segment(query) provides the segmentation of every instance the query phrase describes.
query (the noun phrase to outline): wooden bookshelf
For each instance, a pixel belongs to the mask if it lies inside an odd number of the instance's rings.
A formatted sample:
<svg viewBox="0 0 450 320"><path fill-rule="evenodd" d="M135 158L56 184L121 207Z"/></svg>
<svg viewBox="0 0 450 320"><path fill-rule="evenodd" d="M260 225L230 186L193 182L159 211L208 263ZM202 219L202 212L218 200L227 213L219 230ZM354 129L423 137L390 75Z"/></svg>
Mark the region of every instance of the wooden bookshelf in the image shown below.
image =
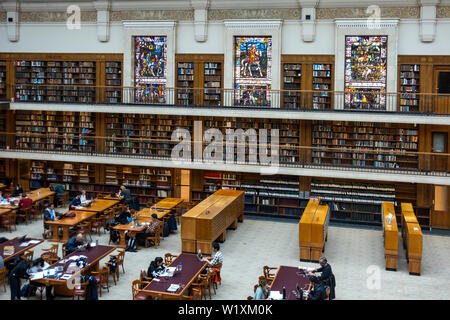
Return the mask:
<svg viewBox="0 0 450 320"><path fill-rule="evenodd" d="M420 93L420 64L400 64L399 81L399 87L400 99L399 104L401 112L419 112L420 96L418 93Z"/></svg>
<svg viewBox="0 0 450 320"><path fill-rule="evenodd" d="M295 120L258 119L242 118L214 118L215 120L204 119L204 129L215 128L220 129L225 136L227 129L243 129L245 133L249 129L255 129L258 136L258 129L267 129L270 136L270 129L279 129L279 141L280 163L295 163L300 161L300 153L298 147L300 143L300 125L299 121ZM236 161L238 157L238 151L235 145L235 151L234 160ZM246 150L245 161L248 162L250 153ZM225 145L224 145L224 160L226 156ZM260 139L257 136L256 139Z"/></svg>
<svg viewBox="0 0 450 320"><path fill-rule="evenodd" d="M341 122L333 122L315 121L313 125L313 147L338 148L342 148L342 150L312 151L312 157L313 163L322 164L340 164L367 167L386 168L418 168L418 159L417 155L411 154L397 154L369 152L362 151L360 149L378 151L405 151L418 152L418 139L419 135L418 128L407 124L402 125L377 123ZM352 151L352 149L357 149L360 151Z"/></svg>
<svg viewBox="0 0 450 320"><path fill-rule="evenodd" d="M0 108L0 132L7 132L7 113L8 111L2 108ZM0 147L5 147L6 145L6 138L4 135L0 135Z"/></svg>
<svg viewBox="0 0 450 320"><path fill-rule="evenodd" d="M64 102L74 102L91 103L96 101L96 91L94 87L96 84L96 63L92 61L43 61L17 60L15 63L15 87L16 85L15 97L16 101Z"/></svg>
<svg viewBox="0 0 450 320"><path fill-rule="evenodd" d="M177 62L177 88L179 88L177 91L177 104L184 105L190 105L194 103L194 62Z"/></svg>
<svg viewBox="0 0 450 320"><path fill-rule="evenodd" d="M295 109L301 107L301 93L296 91L302 89L301 82L302 73L301 72L302 65L297 63L283 63L283 90L295 90L293 91L284 91L282 97L282 104L283 108L291 108Z"/></svg>
<svg viewBox="0 0 450 320"><path fill-rule="evenodd" d="M105 92L105 103L118 103L122 102L122 88L121 90L122 82L122 63L117 61L106 61L105 64L105 83L106 87Z"/></svg>
<svg viewBox="0 0 450 320"><path fill-rule="evenodd" d="M313 64L312 83L313 83L312 88L314 91L312 98L313 99L312 104L314 109L331 109L331 100L332 102L331 92L329 92L333 90L332 85L332 64Z"/></svg>
<svg viewBox="0 0 450 320"><path fill-rule="evenodd" d="M204 65L204 85L203 100L203 104L209 106L220 106L222 102L222 96L223 96L221 88L222 88L222 63L217 63L205 62Z"/></svg>
<svg viewBox="0 0 450 320"><path fill-rule="evenodd" d="M0 60L0 100L6 100L7 98L7 87L6 85L7 81L6 70L7 66L6 61L2 60Z"/></svg>
<svg viewBox="0 0 450 320"><path fill-rule="evenodd" d="M93 152L95 149L95 141L89 137L95 135L95 117L90 113L85 113L46 111L18 111L16 114L16 147L21 148L30 149L56 150Z"/></svg>
<svg viewBox="0 0 450 320"><path fill-rule="evenodd" d="M176 54L176 81L178 89L177 92L177 103L185 105L193 104L195 105L218 106L223 104L223 95L222 91L223 87L223 64L224 58L222 54Z"/></svg>
<svg viewBox="0 0 450 320"><path fill-rule="evenodd" d="M323 203L328 204L332 213L331 220L345 222L381 225L381 207L383 202L395 202L395 187L391 185L357 182L340 182L328 180L317 180L313 179L311 185L311 196L320 197Z"/></svg>
<svg viewBox="0 0 450 320"><path fill-rule="evenodd" d="M150 155L164 157L170 157L172 148L179 142L171 141L172 132L178 128L184 128L192 132L192 120L187 120L185 117L179 116L148 115L144 114L106 114L105 118L106 130L106 135L109 137L105 143L106 152Z"/></svg>

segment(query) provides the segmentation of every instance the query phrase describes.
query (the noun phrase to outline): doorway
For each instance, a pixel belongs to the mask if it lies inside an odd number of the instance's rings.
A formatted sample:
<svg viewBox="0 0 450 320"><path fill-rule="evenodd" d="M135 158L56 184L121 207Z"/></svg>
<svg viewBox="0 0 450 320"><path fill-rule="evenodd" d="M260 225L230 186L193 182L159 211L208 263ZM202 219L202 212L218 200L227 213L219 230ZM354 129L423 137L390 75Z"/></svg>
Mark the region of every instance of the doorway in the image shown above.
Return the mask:
<svg viewBox="0 0 450 320"><path fill-rule="evenodd" d="M434 107L433 109L434 113L443 114L450 114L450 67L440 68L439 67L434 70L434 80L435 88L434 92L438 94L434 103Z"/></svg>

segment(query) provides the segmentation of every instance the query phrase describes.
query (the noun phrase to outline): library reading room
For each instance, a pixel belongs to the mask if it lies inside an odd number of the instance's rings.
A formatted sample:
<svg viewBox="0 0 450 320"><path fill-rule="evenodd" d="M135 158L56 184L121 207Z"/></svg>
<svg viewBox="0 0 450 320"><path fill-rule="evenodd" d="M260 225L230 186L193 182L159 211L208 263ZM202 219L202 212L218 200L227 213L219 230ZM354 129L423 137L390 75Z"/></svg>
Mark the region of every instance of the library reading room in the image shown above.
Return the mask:
<svg viewBox="0 0 450 320"><path fill-rule="evenodd" d="M219 300L240 300L245 304L254 304L253 300L363 300L450 300L450 0L132 0L46 0L0 0L0 300L195 300L206 304Z"/></svg>

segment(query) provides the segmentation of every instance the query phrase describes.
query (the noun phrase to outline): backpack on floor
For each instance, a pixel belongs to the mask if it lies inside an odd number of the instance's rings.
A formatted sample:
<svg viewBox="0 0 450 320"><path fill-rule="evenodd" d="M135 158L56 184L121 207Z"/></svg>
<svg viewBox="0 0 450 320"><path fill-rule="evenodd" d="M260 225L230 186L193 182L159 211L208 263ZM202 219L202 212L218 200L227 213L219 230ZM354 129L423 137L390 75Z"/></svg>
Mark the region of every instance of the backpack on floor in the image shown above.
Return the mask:
<svg viewBox="0 0 450 320"><path fill-rule="evenodd" d="M170 224L166 221L164 222L163 233L163 237L168 237L170 233Z"/></svg>
<svg viewBox="0 0 450 320"><path fill-rule="evenodd" d="M119 232L115 231L117 230L110 229L110 238L113 243L115 243L119 241L120 240L120 236Z"/></svg>

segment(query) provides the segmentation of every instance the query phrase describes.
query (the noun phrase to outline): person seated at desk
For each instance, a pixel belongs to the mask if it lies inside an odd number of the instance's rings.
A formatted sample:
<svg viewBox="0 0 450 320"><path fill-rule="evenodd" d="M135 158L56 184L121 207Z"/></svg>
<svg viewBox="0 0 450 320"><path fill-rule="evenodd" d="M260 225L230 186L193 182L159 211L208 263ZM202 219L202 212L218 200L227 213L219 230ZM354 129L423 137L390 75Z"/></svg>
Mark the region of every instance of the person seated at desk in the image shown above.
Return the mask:
<svg viewBox="0 0 450 320"><path fill-rule="evenodd" d="M20 197L19 204L19 213L21 213L28 208L30 208L31 207L33 203L32 199L31 199L27 196L22 193L19 197Z"/></svg>
<svg viewBox="0 0 450 320"><path fill-rule="evenodd" d="M208 263L208 267L203 270L201 274L206 274L208 271L208 268L210 268L213 268L219 264L223 263L223 256L221 251L220 250L220 246L218 242L213 242L212 246L213 252L213 257L206 257L202 258L202 261L206 261ZM218 276L220 279L220 270L216 269Z"/></svg>
<svg viewBox="0 0 450 320"><path fill-rule="evenodd" d="M141 244L143 244L146 238L149 237L154 236L159 230L161 223L158 219L157 214L152 214L152 219L150 223L147 227L144 232L138 233L137 233L135 237L130 237L126 248L125 251L136 252L136 241L137 241Z"/></svg>
<svg viewBox="0 0 450 320"><path fill-rule="evenodd" d="M14 188L12 193L12 197L17 197L24 192L23 191L21 184L17 184L15 188Z"/></svg>
<svg viewBox="0 0 450 320"><path fill-rule="evenodd" d="M335 278L331 267L327 262L327 261L326 257L321 257L319 261L319 263L321 267L311 271L312 274L315 274L317 272L321 272L321 275L317 277L320 281L324 282L326 285L330 287L330 300L335 299Z"/></svg>
<svg viewBox="0 0 450 320"><path fill-rule="evenodd" d="M0 191L0 202L6 202L7 200L7 198L4 198L3 195L2 191Z"/></svg>
<svg viewBox="0 0 450 320"><path fill-rule="evenodd" d="M65 200L65 189L63 185L58 183L58 184L55 185L54 190L55 194L54 201L55 208L56 207L58 206L58 201L61 199Z"/></svg>
<svg viewBox="0 0 450 320"><path fill-rule="evenodd" d="M266 279L262 279L256 291L253 299L256 300L267 300L270 294L270 286L267 280Z"/></svg>
<svg viewBox="0 0 450 320"><path fill-rule="evenodd" d="M80 199L81 203L85 203L90 201L88 199L87 201L86 191L84 190L81 191Z"/></svg>
<svg viewBox="0 0 450 320"><path fill-rule="evenodd" d="M83 235L80 233L76 235L69 239L65 245L65 249L68 255L69 254L73 252L86 246L83 241Z"/></svg>
<svg viewBox="0 0 450 320"><path fill-rule="evenodd" d="M129 204L131 200L131 191L124 186L122 185L118 194L118 197L123 199L123 201L125 204Z"/></svg>
<svg viewBox="0 0 450 320"><path fill-rule="evenodd" d="M75 198L72 201L69 207L69 210L75 210L75 207L77 207L81 205L81 199L80 201L81 195L82 194L77 194Z"/></svg>
<svg viewBox="0 0 450 320"><path fill-rule="evenodd" d="M326 287L324 283L315 276L311 276L313 277L310 277L310 281L313 285L311 289L308 293L308 300L323 300L327 298L326 289Z"/></svg>
<svg viewBox="0 0 450 320"><path fill-rule="evenodd" d="M220 250L220 246L218 242L213 242L212 247L214 256L212 257L207 258L203 258L203 262L204 261L208 262L209 267L213 267L221 263L223 263L223 256L221 251Z"/></svg>
<svg viewBox="0 0 450 320"><path fill-rule="evenodd" d="M27 271L30 276L34 273L42 272L42 271L47 269L50 265L41 258L37 258L39 259L34 260L31 265L31 268ZM46 285L36 281L30 281L30 287L35 287L35 288L46 286L46 291L46 299L48 300L52 300L54 299L54 295L52 293L53 286L47 286Z"/></svg>
<svg viewBox="0 0 450 320"><path fill-rule="evenodd" d="M44 238L46 238L49 232L50 233L51 232L49 226L46 222L47 221L54 221L58 218L64 214L62 214L57 212L56 213L54 209L55 207L53 203L45 209L43 219L44 217Z"/></svg>
<svg viewBox="0 0 450 320"><path fill-rule="evenodd" d="M163 258L161 257L156 257L154 261L151 262L147 271L147 276L150 277L156 277L165 272L165 267L163 263Z"/></svg>

